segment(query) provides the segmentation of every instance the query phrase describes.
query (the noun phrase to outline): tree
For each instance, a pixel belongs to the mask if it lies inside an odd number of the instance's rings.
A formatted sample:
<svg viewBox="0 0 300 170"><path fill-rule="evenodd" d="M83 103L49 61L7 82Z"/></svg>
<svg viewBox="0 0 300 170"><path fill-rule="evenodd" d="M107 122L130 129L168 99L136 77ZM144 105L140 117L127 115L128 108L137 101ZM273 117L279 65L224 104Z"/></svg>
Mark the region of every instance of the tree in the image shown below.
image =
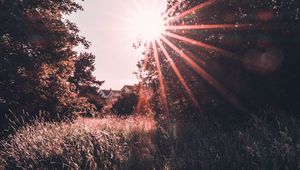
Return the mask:
<svg viewBox="0 0 300 170"><path fill-rule="evenodd" d="M74 83L78 91L79 89L80 91L80 86L100 86L105 82L96 80L96 78L93 74L94 70L95 72L95 67L94 65L95 61L95 57L93 54L89 53L81 53L75 61L75 69L74 74L70 79L71 82Z"/></svg>
<svg viewBox="0 0 300 170"><path fill-rule="evenodd" d="M299 87L300 65L298 44L299 36L299 2L291 0L240 1L236 0L219 0L215 1L203 0L187 0L183 1L169 0L169 9L175 6L169 15L169 28L163 36L177 47L177 51L163 40L161 42L171 58L172 62L165 57L163 49L159 44L159 39L155 43L158 51L167 100L168 114L163 110L160 78L154 54L154 48L148 48L146 59L138 65L142 82L153 89L154 95L152 100L158 119L159 124L157 141L158 151L161 155L157 160L168 162L169 167L175 167L179 169L216 169L220 168L229 169L296 169L299 165L299 154L293 151L299 146L293 141L299 141L299 102L300 92ZM199 29L182 29L182 25L197 25ZM282 146L288 146L289 151L285 150L287 156L281 157ZM175 72L170 64L174 63L182 78ZM185 17L176 17L186 11L191 13ZM190 93L180 80L185 81L191 92ZM201 108L198 108L192 99L191 93ZM200 10L189 10L199 6ZM173 30L172 26L180 26ZM186 39L193 39L187 43ZM290 143L286 140L288 135ZM177 18L172 21L172 17Z"/></svg>
<svg viewBox="0 0 300 170"><path fill-rule="evenodd" d="M195 63L200 67L216 81L213 82L201 73L191 67L192 66L162 40L162 43L176 65L192 92L197 102L202 108L202 112L211 112L212 114L233 112L238 113L233 117L238 117L247 113L271 106L297 111L298 109L298 97L300 93L296 88L299 84L299 80L290 74L300 75L298 67L300 60L296 57L299 50L296 46L298 35L296 30L299 30L299 22L297 9L300 5L294 1L278 1L244 2L224 0L222 1L207 1L193 0L191 1L168 1L169 10L174 6L177 6L170 11L169 16L172 21L168 24L172 26L188 25L202 25L221 26L221 28L209 28L194 30L174 30L170 29L166 31L209 45L205 47L200 47L175 38L167 34L165 36L169 41L173 43ZM180 82L169 62L164 56L163 51L156 42L160 59L160 63L167 93L168 105L179 102L182 108L186 108L183 115L200 115L198 109L191 109L194 104L190 95ZM147 79L152 81L153 91L159 92L159 87L158 74L155 70L156 66L153 54L153 49L150 47L148 53L151 59L146 60L151 64L140 64L139 67L145 69L140 75L146 75ZM173 20L172 17L180 14L201 4L206 4L205 8L193 11L187 16ZM189 110L193 110L191 114L185 114ZM230 25L233 27L226 28L224 24ZM175 106L168 106L172 109Z"/></svg>
<svg viewBox="0 0 300 170"><path fill-rule="evenodd" d="M117 114L118 115L130 115L136 112L137 104L138 106L139 96L139 86L135 85L136 86L131 86L129 91L127 91L123 88L122 90L121 88L121 94L118 98L116 102L114 102L111 109L113 113Z"/></svg>
<svg viewBox="0 0 300 170"><path fill-rule="evenodd" d="M1 25L0 32L0 52L1 56L0 63L0 82L1 118L2 122L6 122L3 115L7 113L9 109L19 117L23 111L27 112L32 116L36 115L41 109L50 113L50 119L61 117L73 117L80 110L84 108L78 108L83 105L82 99L78 98L77 92L73 90L73 83L68 80L74 75L76 62L80 56L73 48L82 43L87 49L89 45L85 38L78 35L79 31L75 24L62 17L83 8L72 0L63 0L59 1L49 0L38 0L16 1L2 0L0 3L0 21Z"/></svg>
<svg viewBox="0 0 300 170"><path fill-rule="evenodd" d="M134 113L136 105L137 105L138 99L138 95L135 93L122 93L121 95L115 103L113 104L112 109L113 112L118 115L130 115Z"/></svg>
<svg viewBox="0 0 300 170"><path fill-rule="evenodd" d="M94 75L93 76L93 72L95 69L94 62L95 64L95 57L93 54L89 53L81 53L75 62L75 68L74 75L68 80L71 82L75 85L76 90L80 97L84 97L87 98L87 101L92 104L95 105L97 111L100 112L103 106L105 101L102 97L100 93L100 86L105 82L103 81L98 81Z"/></svg>

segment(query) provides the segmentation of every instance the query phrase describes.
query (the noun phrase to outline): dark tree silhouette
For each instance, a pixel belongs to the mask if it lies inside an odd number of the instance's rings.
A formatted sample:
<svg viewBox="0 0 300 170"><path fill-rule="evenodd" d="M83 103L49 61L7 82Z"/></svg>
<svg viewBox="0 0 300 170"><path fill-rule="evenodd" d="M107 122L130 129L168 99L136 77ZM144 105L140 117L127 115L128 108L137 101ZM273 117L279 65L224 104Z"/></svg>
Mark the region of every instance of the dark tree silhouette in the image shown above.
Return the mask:
<svg viewBox="0 0 300 170"><path fill-rule="evenodd" d="M0 104L1 120L5 122L4 115L9 113L9 109L19 117L23 111L27 112L34 117L41 109L50 113L49 118L53 118L74 117L77 113L92 107L87 103L83 103L84 99L79 97L73 83L78 86L75 82L69 82L70 78L75 74L76 78L80 77L77 83L93 79L94 83L97 83L91 75L91 70L86 70L82 73L79 73L77 61L82 61L92 55L88 54L83 54L79 55L72 49L82 43L87 49L90 43L78 34L79 30L75 24L62 17L83 8L72 0L63 0L59 1L47 0L38 0L16 1L2 0L0 3L0 21L1 25L0 32ZM81 77L77 74L89 74L86 78ZM92 59L86 67L89 67L94 61L94 57Z"/></svg>
<svg viewBox="0 0 300 170"><path fill-rule="evenodd" d="M121 92L121 96L119 97L115 103L113 103L112 108L112 112L118 115L124 116L127 115L131 115L134 113L135 109L137 106L138 101L139 97L138 92L137 90L133 90L129 92L123 91ZM135 88L137 88L136 86Z"/></svg>
<svg viewBox="0 0 300 170"><path fill-rule="evenodd" d="M100 86L105 82L103 81L98 81L94 75L93 76L93 72L95 69L94 62L95 64L95 57L93 54L89 53L81 53L75 62L75 68L74 75L68 80L73 83L75 84L76 90L80 97L84 97L87 98L87 101L92 104L96 106L96 111L100 112L104 104L105 100L101 97L100 90Z"/></svg>
<svg viewBox="0 0 300 170"><path fill-rule="evenodd" d="M151 88L154 93L152 100L153 108L156 112L160 126L158 133L162 133L157 139L158 149L161 157L156 159L168 161L173 166L180 169L297 169L299 165L299 152L295 152L299 145L300 134L299 129L300 82L298 78L300 74L299 45L299 35L300 27L299 12L300 2L291 0L240 1L236 0L188 0L184 1L170 0L168 5L171 12L168 16L168 25L169 29L155 42L164 83L166 104L163 100L162 89L154 49L151 45L146 52L146 58L138 64L140 70L139 77L144 85ZM200 29L175 29L183 26L187 28L192 25L196 25ZM282 156L282 146L288 146L289 151L285 150L286 156ZM179 80L178 71L188 88ZM177 17L188 10L189 14L184 17ZM164 52L164 47L172 60L168 60ZM173 62L177 68L177 75L172 66ZM205 28L206 24L218 28ZM173 49L167 41L174 44ZM191 10L195 7L202 10ZM229 28L225 24L232 24ZM175 45L179 50L174 50ZM172 21L172 17L178 18ZM189 42L185 40L193 39Z"/></svg>
<svg viewBox="0 0 300 170"><path fill-rule="evenodd" d="M300 61L297 56L299 52L298 44L299 40L299 2L293 1L250 1L241 2L233 0L225 0L209 1L194 0L190 1L183 1L177 5L179 1L168 1L169 10L175 6L167 16L171 18L197 6L209 2L213 3L198 11L194 11L185 17L170 21L169 26L210 25L220 25L221 28L209 29L170 29L166 31L204 43L209 47L201 48L191 43L176 39L168 34L163 35L173 43L195 63L221 84L222 88L216 87L203 76L198 73L176 52L163 41L161 41L177 67L179 71L191 90L195 99L204 112L213 112L210 114L224 113L233 112L238 113L232 117L238 117L270 106L285 110L295 114L299 109L299 101L300 92L298 87L300 82L297 78L300 73L299 69ZM160 59L160 64L162 68L162 75L164 79L168 102L170 109L174 108L173 103L179 104L179 107L187 108L194 113L188 114L183 111L184 116L199 115L190 95L182 85L158 43L156 43ZM137 64L141 71L140 76L142 82L154 88L157 93L157 101L160 95L158 75L152 47L150 46L146 54L146 59ZM230 29L226 28L226 24L231 24L235 27ZM251 25L244 28L238 28L245 24ZM226 92L221 92L220 89L226 89ZM231 97L240 102L235 102ZM161 105L162 102L155 102Z"/></svg>

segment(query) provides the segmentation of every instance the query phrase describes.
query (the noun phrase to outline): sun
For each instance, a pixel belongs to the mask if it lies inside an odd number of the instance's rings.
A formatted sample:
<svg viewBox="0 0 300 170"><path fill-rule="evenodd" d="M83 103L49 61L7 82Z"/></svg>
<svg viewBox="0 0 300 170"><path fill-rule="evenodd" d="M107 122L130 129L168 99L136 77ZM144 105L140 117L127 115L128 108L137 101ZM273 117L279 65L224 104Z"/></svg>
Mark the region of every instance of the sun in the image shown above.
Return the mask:
<svg viewBox="0 0 300 170"><path fill-rule="evenodd" d="M143 41L150 41L158 39L161 34L165 31L165 24L159 8L149 8L145 9L142 9L137 12L132 16L131 21L131 31L135 36Z"/></svg>

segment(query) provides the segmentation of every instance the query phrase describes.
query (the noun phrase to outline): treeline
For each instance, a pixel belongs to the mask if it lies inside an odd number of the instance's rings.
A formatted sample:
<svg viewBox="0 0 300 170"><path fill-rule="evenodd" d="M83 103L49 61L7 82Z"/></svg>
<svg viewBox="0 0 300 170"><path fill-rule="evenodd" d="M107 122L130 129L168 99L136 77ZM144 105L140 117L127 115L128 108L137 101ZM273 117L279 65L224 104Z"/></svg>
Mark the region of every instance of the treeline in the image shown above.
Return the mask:
<svg viewBox="0 0 300 170"><path fill-rule="evenodd" d="M145 52L146 57L138 63L139 72L138 76L145 87L152 89L154 93L152 103L157 113L171 112L170 116L197 117L205 115L213 116L221 121L225 122L224 118L239 122L248 120L248 116L262 109L274 108L286 111L294 116L298 114L299 110L300 82L298 78L300 76L299 44L300 21L299 16L299 2L291 1L240 2L229 0L213 1L209 3L200 0L179 2L175 0L169 2L169 26L167 31L162 38L149 45L149 50ZM154 45L158 53L162 75L159 75L155 58L155 52ZM163 102L162 84L165 88L167 105ZM186 11L190 12L184 17L176 18ZM189 26L198 26L199 29L188 29ZM188 11L199 7L201 10ZM162 77L163 84L158 78ZM174 46L180 50L174 50ZM186 28L179 28L186 25ZM170 56L166 57L165 52Z"/></svg>
<svg viewBox="0 0 300 170"><path fill-rule="evenodd" d="M63 17L79 10L83 10L81 6L72 0L53 1L51 0L35 0L17 1L5 0L0 2L0 76L0 119L1 129L6 128L8 124L8 119L30 119L38 115L40 111L44 111L45 120L55 120L67 118L73 118L82 113L89 113L93 114L102 107L103 100L98 94L102 81L97 81L93 73L94 69L95 55L88 53L77 53L73 48L79 45L83 45L87 49L91 45L85 38L79 35L79 28L74 24Z"/></svg>
<svg viewBox="0 0 300 170"><path fill-rule="evenodd" d="M169 0L168 5L169 28L162 38L149 45L149 49L146 53L146 58L139 63L140 77L145 86L152 89L154 93L151 103L155 111L163 137L156 139L162 160L171 161L171 165L177 169L299 169L299 153L297 149L300 143L299 123L300 89L299 91L300 81L299 36L300 28L299 11L300 3L292 0L241 1L235 0L221 0L213 1L197 0L183 1ZM159 56L161 71L160 75L155 57L156 49ZM184 29L192 26L198 26L199 29ZM188 14L180 18L182 13ZM164 54L168 53L169 57Z"/></svg>

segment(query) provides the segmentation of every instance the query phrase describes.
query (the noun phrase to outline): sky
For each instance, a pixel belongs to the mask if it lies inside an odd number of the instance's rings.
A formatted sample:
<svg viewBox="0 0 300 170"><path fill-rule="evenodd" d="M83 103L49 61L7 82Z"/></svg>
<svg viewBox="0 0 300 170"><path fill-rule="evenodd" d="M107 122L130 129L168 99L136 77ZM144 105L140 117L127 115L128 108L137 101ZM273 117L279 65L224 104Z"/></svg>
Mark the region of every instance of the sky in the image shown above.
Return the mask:
<svg viewBox="0 0 300 170"><path fill-rule="evenodd" d="M78 0L78 3L82 5L85 11L79 11L67 17L67 18L76 23L80 30L80 35L84 36L93 44L86 52L92 52L96 57L96 61L95 63L96 69L94 73L98 80L106 80L102 87L104 89L121 89L126 84L130 85L138 82L133 72L137 70L136 64L143 57L141 53L142 49L137 49L133 48L133 44L136 40L136 35L132 33L132 30L128 29L135 15L137 15L139 11L147 9L149 7L158 9L163 12L166 7L166 3L165 0L87 0L83 2ZM77 51L83 51L84 47L78 47Z"/></svg>

